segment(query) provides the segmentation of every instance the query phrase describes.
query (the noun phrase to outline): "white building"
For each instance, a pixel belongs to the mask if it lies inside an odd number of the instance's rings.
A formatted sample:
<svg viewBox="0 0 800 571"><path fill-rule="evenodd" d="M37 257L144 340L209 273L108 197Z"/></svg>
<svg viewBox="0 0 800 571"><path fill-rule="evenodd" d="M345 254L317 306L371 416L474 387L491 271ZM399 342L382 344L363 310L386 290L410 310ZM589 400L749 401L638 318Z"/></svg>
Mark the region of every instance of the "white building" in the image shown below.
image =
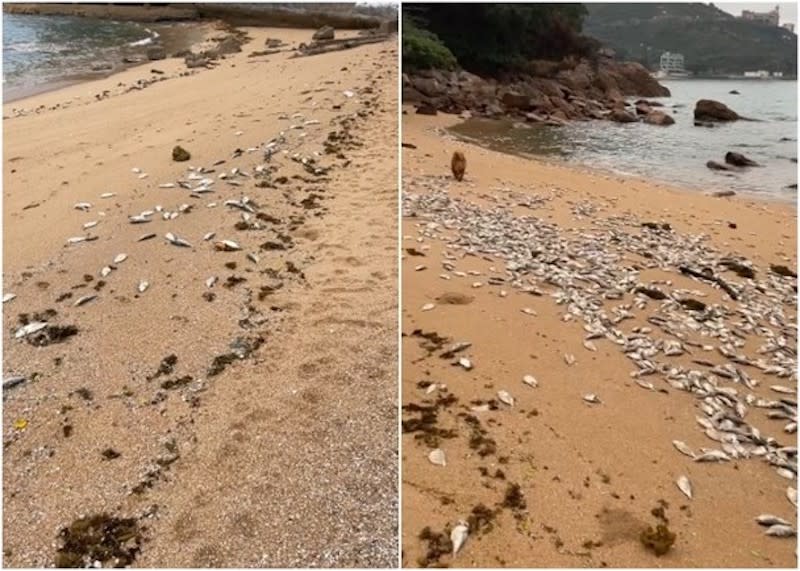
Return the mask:
<svg viewBox="0 0 800 571"><path fill-rule="evenodd" d="M685 73L685 67L684 56L679 53L664 52L660 58L660 70L666 74L681 74Z"/></svg>

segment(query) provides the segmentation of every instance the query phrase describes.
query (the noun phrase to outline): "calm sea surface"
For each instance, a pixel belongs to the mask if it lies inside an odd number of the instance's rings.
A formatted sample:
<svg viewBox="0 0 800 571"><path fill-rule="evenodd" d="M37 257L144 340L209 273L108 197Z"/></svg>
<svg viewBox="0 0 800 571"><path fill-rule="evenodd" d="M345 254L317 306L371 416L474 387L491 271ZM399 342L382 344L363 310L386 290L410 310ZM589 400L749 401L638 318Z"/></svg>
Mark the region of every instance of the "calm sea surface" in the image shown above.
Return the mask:
<svg viewBox="0 0 800 571"><path fill-rule="evenodd" d="M789 187L797 184L797 81L741 80L683 80L662 82L673 92L671 97L654 99L663 103L676 121L671 127L658 127L641 123L620 124L603 121L575 122L563 127L540 126L522 127L504 121L470 120L453 128L454 133L494 149L512 153L550 156L596 168L651 178L685 187L706 191L729 189L766 198L795 202L798 190ZM693 109L696 101L704 98L722 101L741 115L760 121L742 121L705 128L693 126ZM734 174L711 171L705 165L708 160L722 162L726 151L740 152L765 166ZM741 94L729 94L734 90Z"/></svg>

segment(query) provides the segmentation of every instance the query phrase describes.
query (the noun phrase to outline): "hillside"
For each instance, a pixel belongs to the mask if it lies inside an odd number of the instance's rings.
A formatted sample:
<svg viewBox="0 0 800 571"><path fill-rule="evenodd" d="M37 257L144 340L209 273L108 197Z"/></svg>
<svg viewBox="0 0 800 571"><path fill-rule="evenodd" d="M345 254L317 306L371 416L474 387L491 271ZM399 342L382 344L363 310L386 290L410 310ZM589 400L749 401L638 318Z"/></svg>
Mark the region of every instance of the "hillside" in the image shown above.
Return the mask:
<svg viewBox="0 0 800 571"><path fill-rule="evenodd" d="M709 4L693 3L672 4L664 3L646 4L587 4L588 14L584 22L584 33L597 39L615 50L620 59L638 61L653 70L657 69L661 53L665 51L680 52L686 57L686 69L698 75L739 74L745 71L763 69L782 72L786 75L797 76L797 35L784 29L741 20Z"/></svg>

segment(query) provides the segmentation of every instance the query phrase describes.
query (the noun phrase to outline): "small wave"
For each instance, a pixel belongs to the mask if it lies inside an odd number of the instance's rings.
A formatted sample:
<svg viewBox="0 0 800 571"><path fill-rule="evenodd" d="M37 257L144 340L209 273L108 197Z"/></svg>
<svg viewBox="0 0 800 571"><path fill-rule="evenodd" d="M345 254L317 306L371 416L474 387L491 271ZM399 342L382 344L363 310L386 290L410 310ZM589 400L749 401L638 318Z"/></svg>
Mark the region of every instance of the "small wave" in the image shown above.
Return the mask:
<svg viewBox="0 0 800 571"><path fill-rule="evenodd" d="M134 47L144 46L153 43L154 40L159 38L161 36L157 33L145 27L145 31L151 35L141 40L135 41L128 44L129 46Z"/></svg>

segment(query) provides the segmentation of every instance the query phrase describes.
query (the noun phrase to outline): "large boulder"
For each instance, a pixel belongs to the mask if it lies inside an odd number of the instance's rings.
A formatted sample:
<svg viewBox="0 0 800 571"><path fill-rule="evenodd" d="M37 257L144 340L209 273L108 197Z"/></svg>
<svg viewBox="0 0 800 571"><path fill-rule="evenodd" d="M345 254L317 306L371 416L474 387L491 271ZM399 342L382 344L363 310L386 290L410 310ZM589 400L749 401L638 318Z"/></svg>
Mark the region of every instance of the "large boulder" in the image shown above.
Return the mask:
<svg viewBox="0 0 800 571"><path fill-rule="evenodd" d="M443 94L444 87L437 79L428 77L415 76L411 78L411 87L423 95L430 97L436 97Z"/></svg>
<svg viewBox="0 0 800 571"><path fill-rule="evenodd" d="M735 121L741 118L739 115L724 104L719 101L702 99L697 102L694 111L694 117L696 121Z"/></svg>
<svg viewBox="0 0 800 571"><path fill-rule="evenodd" d="M156 45L149 48L146 53L148 60L153 61L166 59L167 55L164 47L160 45Z"/></svg>
<svg viewBox="0 0 800 571"><path fill-rule="evenodd" d="M229 35L220 41L214 50L218 55L224 55L241 52L242 50L241 45L242 41L233 35Z"/></svg>
<svg viewBox="0 0 800 571"><path fill-rule="evenodd" d="M531 97L512 91L508 91L502 95L501 100L504 106L511 109L526 111L531 109Z"/></svg>
<svg viewBox="0 0 800 571"><path fill-rule="evenodd" d="M335 31L333 27L329 26L324 26L313 34L312 39L315 40L333 40L335 36Z"/></svg>
<svg viewBox="0 0 800 571"><path fill-rule="evenodd" d="M674 124L675 120L669 115L661 111L652 111L644 117L644 122L648 124L663 126L668 126Z"/></svg>
<svg viewBox="0 0 800 571"><path fill-rule="evenodd" d="M743 155L739 153L733 152L727 152L725 156L725 163L739 167L759 166L759 164Z"/></svg>
<svg viewBox="0 0 800 571"><path fill-rule="evenodd" d="M623 109L616 108L608 116L611 121L622 123L630 123L638 121L636 116Z"/></svg>

